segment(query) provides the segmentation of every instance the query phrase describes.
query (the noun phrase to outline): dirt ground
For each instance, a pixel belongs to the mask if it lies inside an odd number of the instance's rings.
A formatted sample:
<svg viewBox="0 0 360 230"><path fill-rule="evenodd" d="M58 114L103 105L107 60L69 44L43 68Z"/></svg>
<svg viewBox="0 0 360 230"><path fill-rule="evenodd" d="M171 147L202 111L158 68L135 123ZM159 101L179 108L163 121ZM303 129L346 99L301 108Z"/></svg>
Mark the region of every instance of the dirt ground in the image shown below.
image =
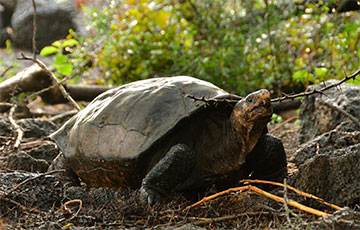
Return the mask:
<svg viewBox="0 0 360 230"><path fill-rule="evenodd" d="M59 181L51 173L31 173L20 170L11 170L6 167L10 155L24 151L28 153L32 149L51 144L45 137L34 138L25 136L18 150L13 149L16 135L13 129L9 127L9 133L0 135L1 140L0 155L0 230L7 229L359 229L360 223L355 211L360 207L354 207L335 212L335 210L289 191L284 192L283 188L274 189L270 192L283 198L285 194L288 198L307 205L314 205L317 209L333 214L327 218L319 217L282 204L251 191L231 192L191 208L186 208L196 201L186 199L179 194L173 194L171 202L154 207L149 207L141 203L138 190L110 189L102 188L72 187ZM281 124L274 124L269 126L270 133L281 138L287 153L289 163L288 167L289 179L296 173L296 169L291 162L292 157L298 146L298 126L294 123L285 122ZM1 119L8 115L3 112Z"/></svg>

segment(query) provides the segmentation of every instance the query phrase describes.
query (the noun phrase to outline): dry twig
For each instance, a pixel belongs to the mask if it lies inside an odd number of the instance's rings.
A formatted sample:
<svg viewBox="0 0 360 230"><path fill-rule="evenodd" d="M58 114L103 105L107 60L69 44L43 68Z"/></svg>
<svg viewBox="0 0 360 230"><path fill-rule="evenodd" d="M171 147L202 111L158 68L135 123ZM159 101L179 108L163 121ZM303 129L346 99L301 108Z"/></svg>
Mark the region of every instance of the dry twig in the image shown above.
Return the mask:
<svg viewBox="0 0 360 230"><path fill-rule="evenodd" d="M358 70L349 76L345 76L342 80L336 83L331 84L320 89L319 90L315 89L309 92L305 92L291 95L288 95L284 94L285 96L277 98L271 100L271 102L276 102L290 99L294 99L298 97L304 96L308 96L314 94L323 94L323 92L329 89L340 86L342 84L347 81L351 79L355 80L356 78L360 73L360 69L358 69Z"/></svg>
<svg viewBox="0 0 360 230"><path fill-rule="evenodd" d="M4 102L0 102L0 107L10 107L10 108L14 106L16 104Z"/></svg>
<svg viewBox="0 0 360 230"><path fill-rule="evenodd" d="M257 193L265 196L278 202L285 203L285 199L260 189L258 187L250 185L246 186L238 187L229 189L212 195L207 197L205 197L201 200L185 208L185 210L187 210L200 204L213 199L217 197L231 192L244 191L251 190ZM330 215L330 214L320 211L304 205L292 200L290 200L287 204L303 211L319 216L326 217Z"/></svg>
<svg viewBox="0 0 360 230"><path fill-rule="evenodd" d="M275 127L269 131L269 133L273 133L285 125L285 124L290 123L299 118L298 116L295 116L291 117L288 119L284 121L280 124Z"/></svg>
<svg viewBox="0 0 360 230"><path fill-rule="evenodd" d="M0 75L0 78L2 78L9 70L13 68L13 66L11 66L7 67Z"/></svg>
<svg viewBox="0 0 360 230"><path fill-rule="evenodd" d="M286 177L284 180L284 193L283 197L285 202L284 203L285 212L288 223L291 225L291 220L289 215L291 211L290 210L288 206L289 201L290 202L287 195L287 190Z"/></svg>
<svg viewBox="0 0 360 230"><path fill-rule="evenodd" d="M277 196L262 190L256 187L251 185L244 186L235 188L231 188L227 190L217 193L207 197L205 197L201 200L185 208L187 210L200 204L213 199L217 197L231 192L251 190L274 200L282 203L286 203L291 206L295 207L306 212L316 215L325 217L330 215L330 214L308 207L297 202L292 200L287 201L283 198ZM301 191L290 186L286 186L286 188L296 192L300 195L314 199L319 202L326 205L338 210L341 210L342 208L333 204L323 201L322 199L310 194ZM242 180L239 182L257 183L270 184L282 187L284 188L285 185L280 183L268 181L260 180Z"/></svg>
<svg viewBox="0 0 360 230"><path fill-rule="evenodd" d="M310 198L315 200L321 203L337 210L342 210L342 208L338 206L324 201L324 200L313 195L299 190L291 186L287 185L287 189L289 189L293 191L302 196ZM269 184L277 186L282 187L284 188L284 184L283 184L276 182L269 181L263 180L256 180L258 179L253 180L249 179L247 179L239 181L239 183L247 182L248 183L254 183Z"/></svg>
<svg viewBox="0 0 360 230"><path fill-rule="evenodd" d="M55 214L59 213L61 211L65 211L70 214L72 214L72 213L71 209L67 207L69 205L73 203L79 203L79 207L76 213L69 218L63 221L67 221L66 222L71 220L75 218L79 213L82 208L82 200L78 199L74 199L76 200L71 200L64 203L61 208L56 211Z"/></svg>
<svg viewBox="0 0 360 230"><path fill-rule="evenodd" d="M37 28L36 23L37 17L37 13L35 0L32 0L33 8L33 31L32 44L33 54L33 58L36 59L36 54L37 50L36 45L36 36Z"/></svg>
<svg viewBox="0 0 360 230"><path fill-rule="evenodd" d="M20 126L18 125L14 119L14 115L17 105L15 105L11 107L8 117L11 124L14 127L17 134L16 140L14 146L15 150L16 149L19 147L24 134L24 132Z"/></svg>
<svg viewBox="0 0 360 230"><path fill-rule="evenodd" d="M67 92L64 87L60 84L59 80L55 77L54 73L48 69L46 65L38 59L25 56L24 53L21 53L22 58L18 58L18 60L30 60L36 63L43 69L48 72L52 79L53 80L56 82L56 86L57 86L65 98L74 106L76 110L80 111L80 107L79 106Z"/></svg>

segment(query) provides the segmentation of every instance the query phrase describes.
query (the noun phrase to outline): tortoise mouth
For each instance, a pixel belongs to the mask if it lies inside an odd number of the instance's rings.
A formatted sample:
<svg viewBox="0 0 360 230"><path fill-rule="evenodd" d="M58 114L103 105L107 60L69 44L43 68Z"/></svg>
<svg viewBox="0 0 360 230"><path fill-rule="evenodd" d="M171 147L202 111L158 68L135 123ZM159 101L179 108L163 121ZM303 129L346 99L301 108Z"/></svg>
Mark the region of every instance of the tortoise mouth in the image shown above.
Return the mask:
<svg viewBox="0 0 360 230"><path fill-rule="evenodd" d="M251 118L247 120L250 122L254 121L259 122L266 122L266 123L271 121L272 117L272 112L269 113L265 115L259 116L254 116L250 117Z"/></svg>

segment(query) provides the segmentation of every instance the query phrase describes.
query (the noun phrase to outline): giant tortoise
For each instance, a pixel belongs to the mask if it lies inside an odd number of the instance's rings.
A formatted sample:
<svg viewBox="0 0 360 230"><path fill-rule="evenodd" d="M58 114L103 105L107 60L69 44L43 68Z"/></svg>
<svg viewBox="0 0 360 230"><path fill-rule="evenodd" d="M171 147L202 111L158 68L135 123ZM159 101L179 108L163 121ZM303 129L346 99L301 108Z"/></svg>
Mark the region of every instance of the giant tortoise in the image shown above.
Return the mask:
<svg viewBox="0 0 360 230"><path fill-rule="evenodd" d="M203 190L213 185L223 187L234 185L240 179L251 177L279 181L286 177L286 157L281 141L267 133L267 125L272 115L269 91L260 90L250 94L243 98L230 94L210 83L190 77L178 76L179 77L157 78L138 81L109 90L97 97L85 108L67 122L51 136L56 142L62 152L53 162L51 169L66 168L68 173L63 178L77 178L91 187L123 187L140 188L142 199L151 205L163 201L168 193L173 192L191 193ZM185 97L186 93L192 97Z"/></svg>

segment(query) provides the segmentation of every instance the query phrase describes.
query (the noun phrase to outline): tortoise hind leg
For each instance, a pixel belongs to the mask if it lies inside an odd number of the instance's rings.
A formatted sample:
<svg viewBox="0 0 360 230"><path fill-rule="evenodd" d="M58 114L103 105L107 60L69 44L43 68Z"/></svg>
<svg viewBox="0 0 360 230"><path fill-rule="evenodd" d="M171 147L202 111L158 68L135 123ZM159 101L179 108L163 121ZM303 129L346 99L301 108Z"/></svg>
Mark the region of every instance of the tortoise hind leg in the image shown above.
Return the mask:
<svg viewBox="0 0 360 230"><path fill-rule="evenodd" d="M170 149L167 153L150 171L142 181L142 185L140 191L142 200L150 205L155 205L153 204L159 203L179 184L184 181L188 178L192 169L194 165L194 157L192 152L186 145L182 144L177 144Z"/></svg>
<svg viewBox="0 0 360 230"><path fill-rule="evenodd" d="M66 182L71 185L78 186L80 185L80 181L78 177L75 173L66 163L66 158L65 158L63 153L61 151L58 155L52 162L47 171L60 170L62 169L66 171L62 172L58 172L56 175L60 180Z"/></svg>

